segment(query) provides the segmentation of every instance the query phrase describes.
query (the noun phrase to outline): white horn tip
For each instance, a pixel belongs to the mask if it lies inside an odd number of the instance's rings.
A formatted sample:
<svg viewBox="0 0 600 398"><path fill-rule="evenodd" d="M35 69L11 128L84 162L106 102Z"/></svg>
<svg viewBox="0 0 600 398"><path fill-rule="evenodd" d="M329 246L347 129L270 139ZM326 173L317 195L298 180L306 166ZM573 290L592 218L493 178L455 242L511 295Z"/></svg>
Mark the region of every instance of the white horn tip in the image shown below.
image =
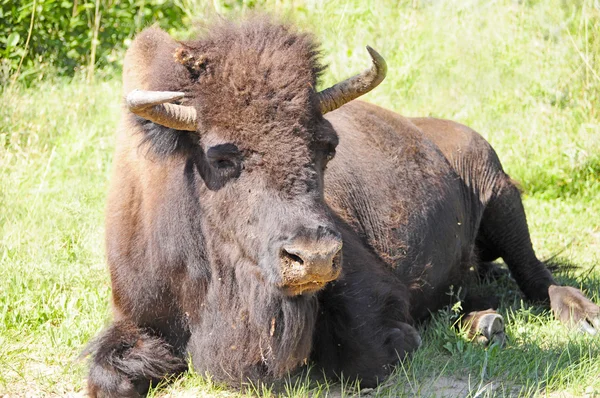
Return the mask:
<svg viewBox="0 0 600 398"><path fill-rule="evenodd" d="M126 96L127 105L131 109L144 108L177 100L185 97L185 93L181 92L159 91L148 91L135 89Z"/></svg>

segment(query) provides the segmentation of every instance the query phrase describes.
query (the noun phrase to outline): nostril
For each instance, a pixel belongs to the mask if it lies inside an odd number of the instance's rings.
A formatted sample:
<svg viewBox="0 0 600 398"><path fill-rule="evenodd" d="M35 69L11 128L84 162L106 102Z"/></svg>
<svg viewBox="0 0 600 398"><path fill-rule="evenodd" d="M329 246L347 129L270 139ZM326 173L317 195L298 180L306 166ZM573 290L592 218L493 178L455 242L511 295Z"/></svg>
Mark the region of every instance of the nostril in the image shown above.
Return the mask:
<svg viewBox="0 0 600 398"><path fill-rule="evenodd" d="M287 260L290 264L297 263L298 265L302 265L305 263L304 262L301 257L293 253L291 253L287 250L286 249L282 249L281 254L281 256L283 260Z"/></svg>

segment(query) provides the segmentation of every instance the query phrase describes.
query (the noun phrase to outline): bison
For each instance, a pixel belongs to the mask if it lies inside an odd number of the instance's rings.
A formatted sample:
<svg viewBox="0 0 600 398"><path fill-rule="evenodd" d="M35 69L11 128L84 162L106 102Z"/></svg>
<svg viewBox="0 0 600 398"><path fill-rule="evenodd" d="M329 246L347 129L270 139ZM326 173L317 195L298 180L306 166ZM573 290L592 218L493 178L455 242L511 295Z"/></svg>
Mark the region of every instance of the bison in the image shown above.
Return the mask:
<svg viewBox="0 0 600 398"><path fill-rule="evenodd" d="M362 386L374 385L387 375L396 362L419 347L421 340L414 324L449 302L449 288L465 285L485 263L502 257L527 300L547 302L560 320L581 326L593 334L600 326L600 309L575 288L559 286L544 263L534 253L518 188L504 171L494 150L478 133L460 123L433 118L406 118L377 106L353 100L376 87L386 76L386 61L368 46L373 65L362 73L319 92L314 88L323 69L319 49L312 36L262 16L238 23L218 22L199 39L178 42L158 28L148 28L139 34L126 54L123 74L125 98L114 160L114 169L106 213L106 250L112 286L113 323L90 343L89 393L93 396L143 396L150 384L186 370L189 357L196 371L232 385L250 381L271 382L311 362L328 375L362 380ZM503 333L502 320L485 302L467 293L462 300L471 307L474 332L488 342Z"/></svg>

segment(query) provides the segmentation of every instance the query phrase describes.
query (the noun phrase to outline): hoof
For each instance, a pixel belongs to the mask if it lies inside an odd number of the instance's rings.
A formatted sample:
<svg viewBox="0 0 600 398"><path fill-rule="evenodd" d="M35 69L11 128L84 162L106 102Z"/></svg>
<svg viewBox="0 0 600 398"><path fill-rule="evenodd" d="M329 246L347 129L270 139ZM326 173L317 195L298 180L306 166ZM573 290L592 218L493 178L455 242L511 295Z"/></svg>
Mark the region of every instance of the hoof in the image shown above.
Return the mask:
<svg viewBox="0 0 600 398"><path fill-rule="evenodd" d="M577 329L583 332L592 335L600 334L600 307L591 301L579 290L572 287L551 285L548 290L551 308L557 319L566 325Z"/></svg>
<svg viewBox="0 0 600 398"><path fill-rule="evenodd" d="M580 321L579 329L584 333L585 333L592 335L597 335L600 329L600 317L596 317L596 318L590 320L586 319Z"/></svg>
<svg viewBox="0 0 600 398"><path fill-rule="evenodd" d="M480 318L477 326L479 334L476 338L478 342L487 346L488 345L496 344L502 346L504 346L506 339L505 334L504 321L502 316L494 313L486 314Z"/></svg>
<svg viewBox="0 0 600 398"><path fill-rule="evenodd" d="M467 324L469 329L468 334L469 338L477 342L486 346L494 344L504 346L506 339L504 323L503 317L492 310L473 312L467 315L467 316L463 322Z"/></svg>

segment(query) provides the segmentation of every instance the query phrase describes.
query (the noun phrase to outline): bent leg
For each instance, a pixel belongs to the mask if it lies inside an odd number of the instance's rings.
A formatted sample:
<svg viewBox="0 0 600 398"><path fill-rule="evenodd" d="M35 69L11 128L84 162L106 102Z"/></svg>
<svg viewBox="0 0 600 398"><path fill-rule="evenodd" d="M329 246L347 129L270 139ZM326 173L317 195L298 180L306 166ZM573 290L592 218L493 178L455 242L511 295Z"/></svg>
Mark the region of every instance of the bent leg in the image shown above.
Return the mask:
<svg viewBox="0 0 600 398"><path fill-rule="evenodd" d="M341 278L329 284L319 295L319 309L313 343L311 358L329 377L343 377L348 380L361 379L361 387L373 387L387 377L397 363L409 355L421 345L421 339L418 332L411 324L408 290L400 278L396 275L370 251L360 244L359 238L349 230L344 230L342 224L341 228L344 239L344 272Z"/></svg>
<svg viewBox="0 0 600 398"><path fill-rule="evenodd" d="M477 240L479 251L487 256L483 261L492 261L494 256L502 257L520 288L528 299L534 301L549 301L548 288L556 283L548 269L536 256L532 246L524 210L518 189L517 189L508 178L499 180L496 191L486 206L481 223Z"/></svg>
<svg viewBox="0 0 600 398"><path fill-rule="evenodd" d="M187 369L186 361L174 353L172 348L165 340L149 331L140 328L129 321L117 321L106 329L87 346L83 355L92 355L88 380L88 392L91 397L139 397L146 393L152 383L156 384L167 376L179 374Z"/></svg>
<svg viewBox="0 0 600 398"><path fill-rule="evenodd" d="M348 381L359 380L361 387L373 387L382 382L391 372L394 366L413 352L421 345L421 339L417 330L410 324L397 319L393 313L394 297L377 297L372 302L367 295L348 294L329 290L323 296L319 309L319 314L311 358L320 369L329 377L343 377ZM381 301L388 308L382 308Z"/></svg>
<svg viewBox="0 0 600 398"><path fill-rule="evenodd" d="M564 323L582 326L584 330L590 333L596 333L600 324L600 308L585 297L578 289L558 286L546 265L537 258L533 250L524 210L519 192L516 186L507 177L498 181L494 194L486 206L481 223L477 241L478 250L486 256L485 261L493 260L494 256L502 257L508 266L511 273L521 290L529 300L549 303L556 317Z"/></svg>

